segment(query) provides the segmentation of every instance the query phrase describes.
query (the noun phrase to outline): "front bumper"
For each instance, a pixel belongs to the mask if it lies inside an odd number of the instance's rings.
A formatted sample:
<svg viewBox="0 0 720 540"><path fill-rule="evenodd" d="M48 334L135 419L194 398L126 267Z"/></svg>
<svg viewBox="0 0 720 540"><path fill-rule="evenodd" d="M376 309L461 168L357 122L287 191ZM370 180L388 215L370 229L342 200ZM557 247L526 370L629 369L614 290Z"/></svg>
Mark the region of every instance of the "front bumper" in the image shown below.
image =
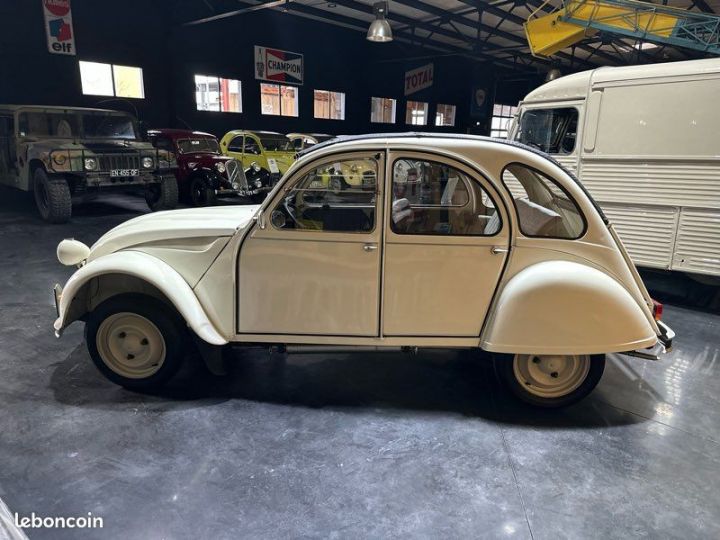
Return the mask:
<svg viewBox="0 0 720 540"><path fill-rule="evenodd" d="M660 356L671 351L672 349L672 343L675 336L675 332L671 328L661 321L657 321L657 324L660 331L657 342L654 346L644 349L640 349L623 353L628 356L636 357L649 360L659 360Z"/></svg>

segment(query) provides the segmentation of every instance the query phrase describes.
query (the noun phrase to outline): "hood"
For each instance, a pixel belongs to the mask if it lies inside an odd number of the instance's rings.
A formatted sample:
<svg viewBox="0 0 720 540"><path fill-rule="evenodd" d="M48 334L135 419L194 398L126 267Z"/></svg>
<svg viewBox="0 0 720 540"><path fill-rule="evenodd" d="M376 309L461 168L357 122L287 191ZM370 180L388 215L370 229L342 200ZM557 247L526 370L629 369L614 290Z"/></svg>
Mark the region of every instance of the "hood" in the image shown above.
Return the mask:
<svg viewBox="0 0 720 540"><path fill-rule="evenodd" d="M260 205L237 206L216 207L166 211L148 214L132 219L112 229L104 235L92 246L88 261L91 261L101 256L121 250L148 243L156 244L166 240L171 241L187 238L215 238L234 235L236 231L248 227Z"/></svg>
<svg viewBox="0 0 720 540"><path fill-rule="evenodd" d="M284 174L294 161L295 152L293 151L282 152L280 151L274 152L266 151L265 154L267 158L275 159L279 168L280 172Z"/></svg>
<svg viewBox="0 0 720 540"><path fill-rule="evenodd" d="M178 154L178 162L185 164L188 163L198 163L207 166L211 166L218 162L222 162L224 163L235 158L218 154L206 153L186 153L184 154Z"/></svg>

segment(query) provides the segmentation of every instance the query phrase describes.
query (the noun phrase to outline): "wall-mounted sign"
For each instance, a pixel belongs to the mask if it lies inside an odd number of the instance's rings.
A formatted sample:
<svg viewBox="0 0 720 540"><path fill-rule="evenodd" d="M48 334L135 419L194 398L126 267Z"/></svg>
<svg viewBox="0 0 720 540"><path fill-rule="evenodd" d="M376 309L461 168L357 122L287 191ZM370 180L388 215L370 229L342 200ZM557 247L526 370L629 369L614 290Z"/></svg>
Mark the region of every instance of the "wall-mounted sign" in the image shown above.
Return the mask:
<svg viewBox="0 0 720 540"><path fill-rule="evenodd" d="M302 54L259 46L255 46L255 79L270 81L291 83L295 84L303 85L304 58Z"/></svg>
<svg viewBox="0 0 720 540"><path fill-rule="evenodd" d="M471 101L470 114L472 118L480 119L485 118L487 109L487 90L482 87L474 87L472 91L472 97Z"/></svg>
<svg viewBox="0 0 720 540"><path fill-rule="evenodd" d="M415 69L405 72L405 89L404 93L406 96L429 87L433 85L433 73L434 67L433 62Z"/></svg>
<svg viewBox="0 0 720 540"><path fill-rule="evenodd" d="M72 55L76 55L70 0L42 0L48 48L49 52L55 54Z"/></svg>

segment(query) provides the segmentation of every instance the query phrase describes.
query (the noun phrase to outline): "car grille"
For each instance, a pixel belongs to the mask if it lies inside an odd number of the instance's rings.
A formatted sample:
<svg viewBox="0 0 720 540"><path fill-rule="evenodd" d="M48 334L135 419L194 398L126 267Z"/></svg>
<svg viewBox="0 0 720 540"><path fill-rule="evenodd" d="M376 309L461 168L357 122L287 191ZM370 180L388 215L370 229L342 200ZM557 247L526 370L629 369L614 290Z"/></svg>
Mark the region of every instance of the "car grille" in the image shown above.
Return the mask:
<svg viewBox="0 0 720 540"><path fill-rule="evenodd" d="M138 154L102 154L98 156L99 160L99 171L105 171L117 169L140 169L140 158Z"/></svg>
<svg viewBox="0 0 720 540"><path fill-rule="evenodd" d="M238 182L243 188L247 188L247 181L243 170L238 161L238 160L233 159L226 161L225 165L227 173L227 177L231 184Z"/></svg>

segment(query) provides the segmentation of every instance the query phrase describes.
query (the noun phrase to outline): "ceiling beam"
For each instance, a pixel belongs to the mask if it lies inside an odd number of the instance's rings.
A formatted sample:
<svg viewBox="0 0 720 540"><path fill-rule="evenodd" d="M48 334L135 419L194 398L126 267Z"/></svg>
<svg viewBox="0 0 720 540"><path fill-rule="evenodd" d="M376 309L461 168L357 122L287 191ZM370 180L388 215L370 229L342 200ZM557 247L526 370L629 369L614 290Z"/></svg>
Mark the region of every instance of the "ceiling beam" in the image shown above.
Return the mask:
<svg viewBox="0 0 720 540"><path fill-rule="evenodd" d="M182 23L182 26L189 26L202 24L243 14L258 11L264 9L276 7L290 2L290 0L273 0L268 2L264 2L256 5L252 5L241 9L226 12L203 18Z"/></svg>

